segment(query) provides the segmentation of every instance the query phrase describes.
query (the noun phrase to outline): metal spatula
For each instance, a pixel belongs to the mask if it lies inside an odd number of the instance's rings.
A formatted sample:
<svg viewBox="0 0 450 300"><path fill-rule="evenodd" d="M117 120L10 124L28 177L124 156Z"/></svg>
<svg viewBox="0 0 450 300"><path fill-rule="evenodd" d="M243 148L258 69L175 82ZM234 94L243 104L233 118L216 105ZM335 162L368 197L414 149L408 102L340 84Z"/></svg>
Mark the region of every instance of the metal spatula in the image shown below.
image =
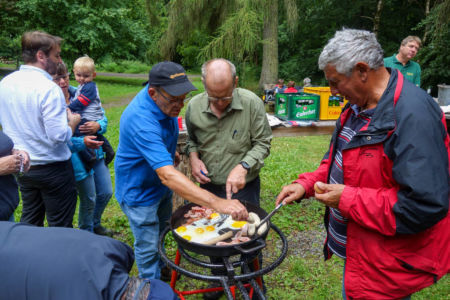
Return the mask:
<svg viewBox="0 0 450 300"><path fill-rule="evenodd" d="M262 219L260 223L256 228L256 232L257 232L259 228L271 218L283 205L283 202L282 202L277 206L276 206L274 210L269 213L263 220Z"/></svg>

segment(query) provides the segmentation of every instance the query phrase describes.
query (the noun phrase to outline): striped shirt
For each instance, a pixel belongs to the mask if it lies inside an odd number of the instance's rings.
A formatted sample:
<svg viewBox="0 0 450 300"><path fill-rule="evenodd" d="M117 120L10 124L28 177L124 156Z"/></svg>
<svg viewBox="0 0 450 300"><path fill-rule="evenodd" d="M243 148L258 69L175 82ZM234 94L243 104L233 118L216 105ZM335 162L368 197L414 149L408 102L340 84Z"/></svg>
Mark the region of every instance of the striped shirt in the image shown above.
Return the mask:
<svg viewBox="0 0 450 300"><path fill-rule="evenodd" d="M333 163L331 167L329 183L332 184L345 184L343 174L342 151L351 140L356 133L369 122L375 109L371 109L360 112L357 106L353 104L351 116L347 120L337 137L336 150ZM327 246L333 253L342 258L346 258L347 223L349 221L341 215L339 209L330 208L330 213L328 231L328 239Z"/></svg>

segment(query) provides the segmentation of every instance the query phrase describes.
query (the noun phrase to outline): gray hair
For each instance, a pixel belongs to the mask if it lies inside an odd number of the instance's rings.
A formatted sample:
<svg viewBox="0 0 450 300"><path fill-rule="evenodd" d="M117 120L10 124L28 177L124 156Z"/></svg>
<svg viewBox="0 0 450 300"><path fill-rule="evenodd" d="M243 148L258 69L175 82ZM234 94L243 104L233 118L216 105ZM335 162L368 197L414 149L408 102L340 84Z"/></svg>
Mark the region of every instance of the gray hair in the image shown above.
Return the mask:
<svg viewBox="0 0 450 300"><path fill-rule="evenodd" d="M404 38L401 43L401 46L405 46L407 44L412 41L416 42L419 46L419 48L420 48L422 44L421 39L417 36L409 36L405 38Z"/></svg>
<svg viewBox="0 0 450 300"><path fill-rule="evenodd" d="M229 66L231 71L233 83L236 77L236 68L233 63L226 59L222 58L216 58L207 61L203 64L201 68L202 80L204 80L206 79L207 71L207 66L211 63L215 61L222 61L226 62Z"/></svg>
<svg viewBox="0 0 450 300"><path fill-rule="evenodd" d="M374 34L368 31L363 30L347 29L345 28L336 32L334 37L330 39L320 55L318 63L319 69L324 70L327 65L331 65L335 67L337 72L345 75L350 76L355 65L359 62L364 62L368 64L371 69L378 69L384 65L383 60L384 53Z"/></svg>

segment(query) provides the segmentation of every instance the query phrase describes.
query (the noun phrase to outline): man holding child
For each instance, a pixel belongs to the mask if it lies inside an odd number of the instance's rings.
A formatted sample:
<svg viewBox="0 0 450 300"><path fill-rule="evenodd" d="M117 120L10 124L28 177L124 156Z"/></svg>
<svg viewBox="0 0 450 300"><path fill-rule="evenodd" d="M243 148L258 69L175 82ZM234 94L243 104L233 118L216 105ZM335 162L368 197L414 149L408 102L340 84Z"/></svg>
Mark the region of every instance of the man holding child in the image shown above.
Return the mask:
<svg viewBox="0 0 450 300"><path fill-rule="evenodd" d="M60 53L61 38L39 31L25 33L22 38L22 55L25 64L21 66L19 70L5 77L0 83L0 123L4 131L13 141L16 148L28 152L31 160L31 166L29 172L18 178L23 204L21 222L42 226L46 215L49 226L71 227L77 199L74 176L70 159L71 153L67 146L77 125L80 121L80 116L67 111L64 96L61 90L52 80L50 74L55 72L57 64L61 62Z"/></svg>

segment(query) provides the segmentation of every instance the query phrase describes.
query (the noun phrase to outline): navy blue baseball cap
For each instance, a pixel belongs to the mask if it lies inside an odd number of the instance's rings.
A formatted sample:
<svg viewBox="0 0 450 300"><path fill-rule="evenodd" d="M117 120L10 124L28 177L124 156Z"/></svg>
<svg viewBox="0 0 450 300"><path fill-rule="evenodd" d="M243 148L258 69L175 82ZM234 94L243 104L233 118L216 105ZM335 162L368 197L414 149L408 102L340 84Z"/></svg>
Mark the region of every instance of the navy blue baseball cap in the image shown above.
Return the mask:
<svg viewBox="0 0 450 300"><path fill-rule="evenodd" d="M169 94L173 96L179 96L190 92L197 89L189 80L183 67L176 63L168 61L164 61L157 64L153 66L149 73L149 79L144 85L148 83L152 86L160 87Z"/></svg>

